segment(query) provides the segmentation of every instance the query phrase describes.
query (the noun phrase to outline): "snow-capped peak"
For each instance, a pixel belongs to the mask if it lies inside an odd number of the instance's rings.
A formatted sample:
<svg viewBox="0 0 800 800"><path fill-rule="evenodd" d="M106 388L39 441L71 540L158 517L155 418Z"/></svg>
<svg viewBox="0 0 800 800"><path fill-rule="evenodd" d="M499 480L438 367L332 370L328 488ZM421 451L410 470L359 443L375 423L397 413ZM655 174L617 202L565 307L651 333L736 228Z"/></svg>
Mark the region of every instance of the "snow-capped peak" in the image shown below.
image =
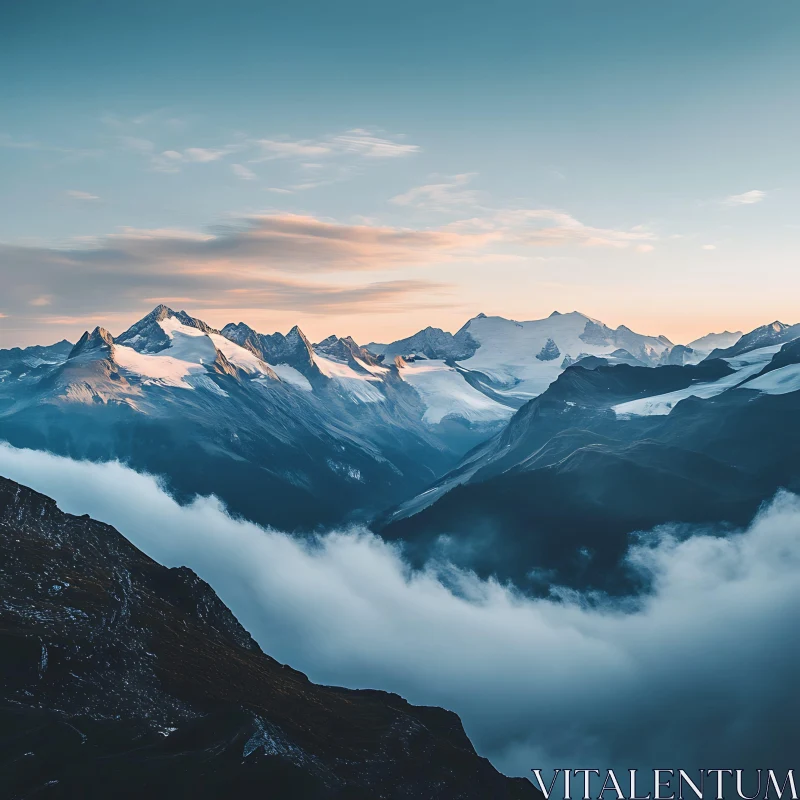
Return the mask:
<svg viewBox="0 0 800 800"><path fill-rule="evenodd" d="M767 346L785 343L800 337L800 324L788 325L779 321L775 321L769 324L761 326L740 337L733 345L726 347L717 347L711 351L708 358L726 358L752 351Z"/></svg>
<svg viewBox="0 0 800 800"><path fill-rule="evenodd" d="M167 332L167 324L169 320L176 320L184 327L195 329L202 333L206 334L218 332L202 321L192 317L184 311L177 312L163 304L159 304L148 314L117 337L115 341L142 353L155 353L170 346L170 338Z"/></svg>
<svg viewBox="0 0 800 800"><path fill-rule="evenodd" d="M621 350L640 363L655 365L663 353L673 345L663 337L641 335L623 325L615 329L578 311L552 314L547 318L522 322L497 316L471 319L460 332L468 333L477 346L473 355L464 359L457 359L459 366L488 378L492 383L492 388L519 402L541 394L565 367L585 356L611 356Z"/></svg>

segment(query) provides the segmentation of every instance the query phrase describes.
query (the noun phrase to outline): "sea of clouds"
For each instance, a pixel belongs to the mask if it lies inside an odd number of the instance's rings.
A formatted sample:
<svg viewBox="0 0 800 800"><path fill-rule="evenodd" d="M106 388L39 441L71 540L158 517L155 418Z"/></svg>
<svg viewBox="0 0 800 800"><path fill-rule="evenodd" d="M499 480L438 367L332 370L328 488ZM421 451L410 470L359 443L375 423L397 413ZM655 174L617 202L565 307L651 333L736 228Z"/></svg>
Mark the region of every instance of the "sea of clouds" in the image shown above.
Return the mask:
<svg viewBox="0 0 800 800"><path fill-rule="evenodd" d="M458 712L478 751L509 774L530 775L530 768L740 768L793 766L799 740L800 694L795 685L800 653L800 497L780 493L743 532L722 539L705 532L680 540L665 528L631 548L628 559L650 577L651 592L637 598L610 599L563 592L545 600L526 597L512 587L481 579L443 562L412 570L398 548L359 528L302 539L230 517L217 499L204 497L181 507L164 491L156 478L136 473L119 464L81 462L0 444L0 474L54 497L63 510L109 522L146 553L167 566L187 565L208 581L268 654L301 670L316 682L394 691L419 704L444 706Z"/></svg>

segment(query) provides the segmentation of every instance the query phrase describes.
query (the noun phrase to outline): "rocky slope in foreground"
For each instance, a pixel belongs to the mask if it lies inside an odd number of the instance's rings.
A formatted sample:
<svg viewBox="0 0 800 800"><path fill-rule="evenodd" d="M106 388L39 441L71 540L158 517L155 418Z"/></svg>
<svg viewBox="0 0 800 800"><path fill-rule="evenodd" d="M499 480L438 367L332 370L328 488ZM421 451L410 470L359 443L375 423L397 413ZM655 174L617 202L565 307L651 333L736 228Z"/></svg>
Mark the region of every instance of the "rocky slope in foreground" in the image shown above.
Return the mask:
<svg viewBox="0 0 800 800"><path fill-rule="evenodd" d="M108 525L62 513L53 500L0 477L0 785L8 798L213 798L260 795L275 798L425 798L538 798L529 781L505 778L475 752L455 714L441 709L412 706L396 695L319 686L263 653L207 584L186 568L167 569L148 558Z"/></svg>

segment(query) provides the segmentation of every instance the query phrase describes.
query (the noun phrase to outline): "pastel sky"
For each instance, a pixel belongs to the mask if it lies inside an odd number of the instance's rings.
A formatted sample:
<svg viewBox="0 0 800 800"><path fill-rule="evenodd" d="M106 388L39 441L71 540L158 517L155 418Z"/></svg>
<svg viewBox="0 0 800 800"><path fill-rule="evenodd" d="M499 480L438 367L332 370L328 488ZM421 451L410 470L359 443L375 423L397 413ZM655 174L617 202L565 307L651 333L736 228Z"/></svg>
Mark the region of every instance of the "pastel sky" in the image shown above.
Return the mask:
<svg viewBox="0 0 800 800"><path fill-rule="evenodd" d="M0 16L0 347L77 338L85 328L101 323L117 334L161 300L218 325L242 319L265 333L299 324L314 341L334 332L364 342L397 339L430 324L453 331L479 312L526 320L575 309L613 324L685 342L712 330L749 329L775 319L800 322L800 2L736 0L448 2L207 2L203 1L2 3Z"/></svg>

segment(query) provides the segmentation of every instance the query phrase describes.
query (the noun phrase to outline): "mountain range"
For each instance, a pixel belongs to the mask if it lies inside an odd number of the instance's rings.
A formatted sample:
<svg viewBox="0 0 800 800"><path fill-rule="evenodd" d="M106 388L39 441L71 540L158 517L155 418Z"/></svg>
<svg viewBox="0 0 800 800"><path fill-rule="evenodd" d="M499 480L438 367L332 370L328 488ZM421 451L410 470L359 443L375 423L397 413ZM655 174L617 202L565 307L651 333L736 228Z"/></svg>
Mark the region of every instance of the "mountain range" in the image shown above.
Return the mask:
<svg viewBox="0 0 800 800"><path fill-rule="evenodd" d="M743 336L733 346L714 350L699 364L661 366L655 369L609 364L603 359L566 369L542 394L519 409L504 430L472 450L454 470L383 518L380 527L385 538L405 540L420 559L442 554L483 574L499 574L531 587L556 583L626 592L635 580L624 561L632 533L670 523L672 534L680 536L682 523L705 524L722 534L744 523L779 489L799 490L800 472L796 457L800 441L796 420L800 410L800 338L800 328L774 323Z"/></svg>
<svg viewBox="0 0 800 800"><path fill-rule="evenodd" d="M781 488L799 492L800 326L773 322L746 333L717 332L685 345L604 324L575 311L525 323L479 314L454 334L430 327L396 343L360 345L350 337L331 336L312 344L300 329L263 335L241 321L216 329L187 313L161 305L118 336L96 326L75 342L0 351L0 437L11 444L99 462L116 459L158 476L179 501L214 493L233 514L296 533L360 521L401 546L413 566L435 559L516 584L524 593L547 595L557 586L622 595L649 589L626 555L641 530L682 538L699 528L723 537L743 525ZM316 798L538 798L530 782L505 779L473 750L456 716L440 709L416 708L395 695L319 686L264 654L207 585L188 569L166 569L147 558L108 525L62 513L50 499L0 477L0 737L0 780L18 796L210 797L272 788L278 795Z"/></svg>
<svg viewBox="0 0 800 800"><path fill-rule="evenodd" d="M657 366L675 349L666 338L638 335L623 326L614 330L577 312L524 323L479 314L454 335L430 327L408 339L382 347L360 347L352 338L331 336L313 345L297 326L288 333L261 334L240 321L216 329L182 311L161 305L116 337L99 326L85 333L73 347L64 341L52 346L0 351L0 436L13 444L93 460L120 459L134 468L160 475L177 498L188 500L196 494L216 494L235 512L261 523L296 531L369 518L423 490L455 465L465 452L502 430L515 411L546 388L569 365L601 357L608 362Z"/></svg>
<svg viewBox="0 0 800 800"><path fill-rule="evenodd" d="M0 436L15 445L95 460L118 459L139 470L159 475L178 500L216 494L234 514L294 532L354 522L369 523L386 538L405 541L410 555L420 561L441 555L481 573L509 577L533 590L555 583L627 592L632 580L623 561L632 533L666 523L699 523L730 528L743 523L780 487L799 488L793 420L800 397L797 373L800 326L775 322L747 333L710 334L686 345L605 325L576 311L526 323L478 314L453 335L433 327L391 344L361 346L350 337L331 336L313 345L297 326L287 333L261 334L241 321L216 329L182 311L161 305L117 337L98 327L73 344L0 351Z"/></svg>

